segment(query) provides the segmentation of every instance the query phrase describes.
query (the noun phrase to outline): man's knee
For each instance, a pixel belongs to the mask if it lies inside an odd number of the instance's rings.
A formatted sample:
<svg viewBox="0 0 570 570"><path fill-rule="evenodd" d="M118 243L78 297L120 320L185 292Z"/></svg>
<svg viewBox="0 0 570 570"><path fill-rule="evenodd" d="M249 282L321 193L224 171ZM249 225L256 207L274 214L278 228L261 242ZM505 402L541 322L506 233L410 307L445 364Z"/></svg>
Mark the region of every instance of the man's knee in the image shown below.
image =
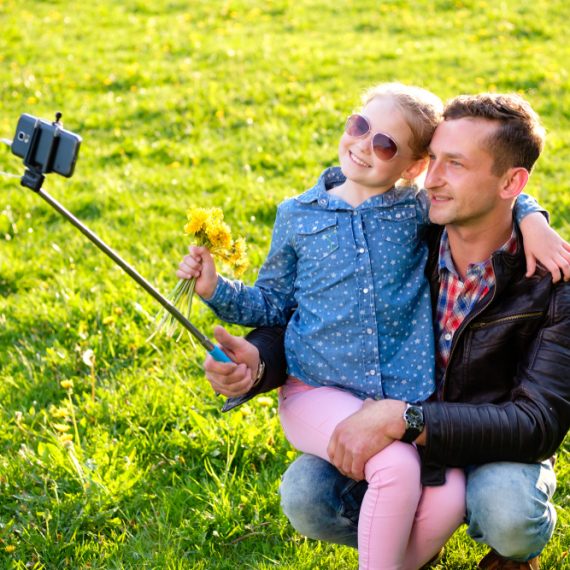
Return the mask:
<svg viewBox="0 0 570 570"><path fill-rule="evenodd" d="M364 493L365 487L354 492L354 488L363 486L343 476L329 463L312 455L302 455L292 463L283 476L280 488L282 509L294 528L300 533L308 537L352 546L356 546L356 530L361 497Z"/></svg>
<svg viewBox="0 0 570 570"><path fill-rule="evenodd" d="M547 465L529 465L503 462L480 466L470 471L467 480L467 503L468 533L475 540L489 545L503 556L514 559L525 560L540 553L552 535L556 521L556 512L550 500L555 488L555 478L551 468Z"/></svg>

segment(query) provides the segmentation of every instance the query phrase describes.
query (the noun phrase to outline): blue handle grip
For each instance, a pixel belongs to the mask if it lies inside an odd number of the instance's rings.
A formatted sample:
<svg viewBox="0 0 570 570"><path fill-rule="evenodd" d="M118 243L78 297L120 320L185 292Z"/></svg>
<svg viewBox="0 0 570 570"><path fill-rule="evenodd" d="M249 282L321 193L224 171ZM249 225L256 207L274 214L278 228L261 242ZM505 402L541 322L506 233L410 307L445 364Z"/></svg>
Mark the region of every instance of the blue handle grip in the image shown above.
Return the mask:
<svg viewBox="0 0 570 570"><path fill-rule="evenodd" d="M223 362L232 362L232 360L217 346L215 346L209 353L216 361Z"/></svg>

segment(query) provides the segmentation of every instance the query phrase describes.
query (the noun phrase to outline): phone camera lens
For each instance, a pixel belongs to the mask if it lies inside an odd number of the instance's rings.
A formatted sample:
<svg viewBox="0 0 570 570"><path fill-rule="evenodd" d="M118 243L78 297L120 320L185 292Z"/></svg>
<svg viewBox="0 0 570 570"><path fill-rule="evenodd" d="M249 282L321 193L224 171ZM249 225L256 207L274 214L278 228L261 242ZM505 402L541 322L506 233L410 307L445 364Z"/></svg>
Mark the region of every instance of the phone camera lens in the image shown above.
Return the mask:
<svg viewBox="0 0 570 570"><path fill-rule="evenodd" d="M22 131L20 131L17 136L17 137L19 141L23 141L25 138L25 133Z"/></svg>

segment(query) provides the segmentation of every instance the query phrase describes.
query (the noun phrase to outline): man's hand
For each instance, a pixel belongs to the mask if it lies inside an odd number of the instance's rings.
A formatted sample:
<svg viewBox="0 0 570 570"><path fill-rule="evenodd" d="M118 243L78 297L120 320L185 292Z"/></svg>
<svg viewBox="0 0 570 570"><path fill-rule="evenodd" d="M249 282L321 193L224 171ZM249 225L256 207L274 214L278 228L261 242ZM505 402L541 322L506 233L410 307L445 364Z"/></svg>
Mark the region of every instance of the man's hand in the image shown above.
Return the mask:
<svg viewBox="0 0 570 570"><path fill-rule="evenodd" d="M341 473L356 480L364 479L364 466L369 459L386 447L393 441L402 437L405 430L405 423L403 419L403 414L406 406L405 402L393 400L366 400L361 409L338 424L334 431L328 446L328 453L331 463L337 467Z"/></svg>
<svg viewBox="0 0 570 570"><path fill-rule="evenodd" d="M232 359L233 363L225 363L216 361L209 355L203 364L206 376L215 392L230 397L240 396L248 392L253 387L253 381L259 366L260 358L258 349L242 337L234 336L229 333L221 326L217 326L214 331L214 336L225 353Z"/></svg>

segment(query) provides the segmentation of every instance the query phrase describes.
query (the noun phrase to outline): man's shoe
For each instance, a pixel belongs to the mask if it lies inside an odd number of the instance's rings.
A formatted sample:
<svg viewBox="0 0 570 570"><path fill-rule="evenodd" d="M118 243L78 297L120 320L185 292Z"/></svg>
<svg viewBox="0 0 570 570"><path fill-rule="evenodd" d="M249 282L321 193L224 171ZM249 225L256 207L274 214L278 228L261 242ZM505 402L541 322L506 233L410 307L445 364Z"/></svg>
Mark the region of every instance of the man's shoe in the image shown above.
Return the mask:
<svg viewBox="0 0 570 570"><path fill-rule="evenodd" d="M481 570L540 570L539 558L538 556L530 560L524 562L511 560L504 558L493 550L491 550L479 563L477 568Z"/></svg>
<svg viewBox="0 0 570 570"><path fill-rule="evenodd" d="M445 552L445 548L443 547L442 547L439 552L434 555L425 565L420 568L420 570L427 570L431 568L441 561Z"/></svg>

